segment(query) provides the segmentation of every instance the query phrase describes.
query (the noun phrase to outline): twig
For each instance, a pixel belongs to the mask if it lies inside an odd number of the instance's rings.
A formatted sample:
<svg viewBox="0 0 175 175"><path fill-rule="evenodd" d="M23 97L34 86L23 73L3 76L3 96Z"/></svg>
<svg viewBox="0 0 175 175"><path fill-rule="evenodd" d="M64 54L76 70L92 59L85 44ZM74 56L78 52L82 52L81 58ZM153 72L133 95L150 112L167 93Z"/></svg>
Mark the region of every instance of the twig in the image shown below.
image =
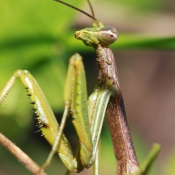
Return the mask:
<svg viewBox="0 0 175 175"><path fill-rule="evenodd" d="M0 134L0 141L1 145L2 145L14 155L28 170L35 175L48 175L45 172L41 171L40 172L40 167L27 155L18 147L12 142L1 133Z"/></svg>

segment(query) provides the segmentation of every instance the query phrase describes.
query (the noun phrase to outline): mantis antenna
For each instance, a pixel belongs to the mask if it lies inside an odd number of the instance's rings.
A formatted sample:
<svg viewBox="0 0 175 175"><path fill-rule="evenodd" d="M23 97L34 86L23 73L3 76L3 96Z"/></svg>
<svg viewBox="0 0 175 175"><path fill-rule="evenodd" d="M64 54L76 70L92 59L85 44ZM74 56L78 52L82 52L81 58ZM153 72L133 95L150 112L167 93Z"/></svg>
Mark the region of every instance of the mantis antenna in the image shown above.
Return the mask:
<svg viewBox="0 0 175 175"><path fill-rule="evenodd" d="M93 8L91 3L90 0L87 0L89 6L93 17L95 18L95 16Z"/></svg>
<svg viewBox="0 0 175 175"><path fill-rule="evenodd" d="M92 6L90 2L90 0L87 0L88 3L91 11L92 15L91 15L88 13L76 7L65 2L61 0L55 0L55 1L63 4L67 6L80 12L84 14L89 17L95 21L99 21L95 18L94 13Z"/></svg>

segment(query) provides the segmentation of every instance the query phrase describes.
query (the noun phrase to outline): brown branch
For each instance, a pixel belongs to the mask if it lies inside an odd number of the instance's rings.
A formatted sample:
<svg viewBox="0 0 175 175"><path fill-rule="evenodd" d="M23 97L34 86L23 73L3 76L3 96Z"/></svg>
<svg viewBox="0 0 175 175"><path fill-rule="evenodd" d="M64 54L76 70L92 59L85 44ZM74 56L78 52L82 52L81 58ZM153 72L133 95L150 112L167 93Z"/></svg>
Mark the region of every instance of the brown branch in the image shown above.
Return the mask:
<svg viewBox="0 0 175 175"><path fill-rule="evenodd" d="M41 171L40 170L40 166L39 166L27 155L18 147L12 142L1 133L0 134L0 141L1 145L2 145L16 157L29 171L35 175L48 175L45 172Z"/></svg>

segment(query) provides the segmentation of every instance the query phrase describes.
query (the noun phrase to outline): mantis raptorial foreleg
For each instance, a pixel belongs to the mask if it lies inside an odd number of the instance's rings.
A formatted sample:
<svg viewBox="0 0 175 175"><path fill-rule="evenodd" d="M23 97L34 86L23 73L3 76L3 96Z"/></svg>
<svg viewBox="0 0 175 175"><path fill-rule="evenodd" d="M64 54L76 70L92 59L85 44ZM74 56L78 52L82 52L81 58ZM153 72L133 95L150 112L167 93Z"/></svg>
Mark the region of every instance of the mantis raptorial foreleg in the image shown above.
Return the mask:
<svg viewBox="0 0 175 175"><path fill-rule="evenodd" d="M88 104L88 110L87 107L87 99L86 88L85 75L83 65L81 61L81 57L77 54L69 60L69 67L67 75L66 85L64 98L65 100L65 104L71 103L70 107L73 118L73 123L77 132L79 138L80 144L79 152L77 155L81 156L76 158L82 162L77 161L78 165L79 164L75 170L68 168L71 171L79 171L83 168L79 168L83 165L83 167L87 167L91 166L95 158L99 139L102 126L106 108L111 95L112 91L105 83L98 84L92 94L89 98ZM51 158L48 158L43 168L45 168L50 162ZM58 141L56 141L53 147L57 147ZM55 152L54 148L51 154ZM87 116L89 111L89 117ZM51 157L53 156L48 156Z"/></svg>
<svg viewBox="0 0 175 175"><path fill-rule="evenodd" d="M41 89L36 81L31 74L27 71L20 70L16 71L0 92L0 105L4 99L11 89L15 83L16 78L20 78L21 81L27 90L28 94L32 101L38 121L39 128L40 128L44 136L53 147L53 150L45 166L49 164L53 154L56 151L58 151L60 157L63 162L69 170L77 172L81 171L83 167L87 167L91 166L95 158L96 152L98 147L98 143L102 126L105 113L108 102L112 92L108 85L104 82L97 85L94 92L89 99L89 109L90 117L88 117L87 97L86 90L86 86L84 70L81 58L77 53L69 60L69 68L67 76L65 92L64 98L65 102L65 109L60 127L60 128L48 103ZM62 134L68 114L70 109L71 109L73 119L73 123L77 132L79 138L80 144L79 151L78 155L81 157L74 157L71 149L66 137Z"/></svg>
<svg viewBox="0 0 175 175"><path fill-rule="evenodd" d="M25 87L28 92L28 94L31 98L32 102L30 103L33 104L35 112L37 116L38 121L38 125L42 132L45 138L48 139L50 144L53 145L55 141L55 139L58 133L58 124L51 109L49 104L46 99L41 89L36 81L33 77L28 71L24 70L17 70L5 85L3 89L0 92L0 104L1 104L14 85L16 80L16 78L20 78L21 82L23 83ZM65 155L65 159L64 156L62 160L66 165L67 161L66 159L70 159L73 160L73 156L70 154L71 150L67 140L63 135L62 138L61 144L59 148L61 154ZM72 165L67 164L71 167Z"/></svg>

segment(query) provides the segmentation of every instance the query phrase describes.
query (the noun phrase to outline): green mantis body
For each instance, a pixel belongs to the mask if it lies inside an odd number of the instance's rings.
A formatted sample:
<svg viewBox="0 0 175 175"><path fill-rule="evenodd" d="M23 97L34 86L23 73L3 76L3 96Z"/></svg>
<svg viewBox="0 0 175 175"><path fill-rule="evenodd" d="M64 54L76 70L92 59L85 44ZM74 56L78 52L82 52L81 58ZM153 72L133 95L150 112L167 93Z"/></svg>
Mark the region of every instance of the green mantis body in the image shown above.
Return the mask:
<svg viewBox="0 0 175 175"><path fill-rule="evenodd" d="M70 172L78 172L82 171L84 167L89 168L97 158L96 154L98 150L99 139L104 118L106 113L108 118L115 154L117 161L117 175L135 175L140 174L140 169L134 149L127 123L123 100L121 89L118 79L115 58L112 52L108 46L114 42L117 38L118 34L115 28L104 25L93 17L94 21L91 28L86 28L75 33L76 38L83 41L86 45L95 48L97 56L97 60L99 71L98 81L94 91L88 99L88 104L87 99L85 75L81 57L77 54L73 55L69 62L69 67L67 75L64 98L65 108L62 120L59 126L51 109L41 89L36 81L31 74L27 71L20 70L16 71L0 92L0 105L15 83L16 78L20 78L27 90L33 104L38 121L38 125L44 136L53 147L51 152L46 162L43 167L43 169L48 166L54 153L57 152L65 165ZM63 130L66 123L66 120L71 111L72 118L73 118L72 122L75 127L80 143L76 156L73 155L70 145L63 133ZM98 174L96 163L94 174Z"/></svg>

